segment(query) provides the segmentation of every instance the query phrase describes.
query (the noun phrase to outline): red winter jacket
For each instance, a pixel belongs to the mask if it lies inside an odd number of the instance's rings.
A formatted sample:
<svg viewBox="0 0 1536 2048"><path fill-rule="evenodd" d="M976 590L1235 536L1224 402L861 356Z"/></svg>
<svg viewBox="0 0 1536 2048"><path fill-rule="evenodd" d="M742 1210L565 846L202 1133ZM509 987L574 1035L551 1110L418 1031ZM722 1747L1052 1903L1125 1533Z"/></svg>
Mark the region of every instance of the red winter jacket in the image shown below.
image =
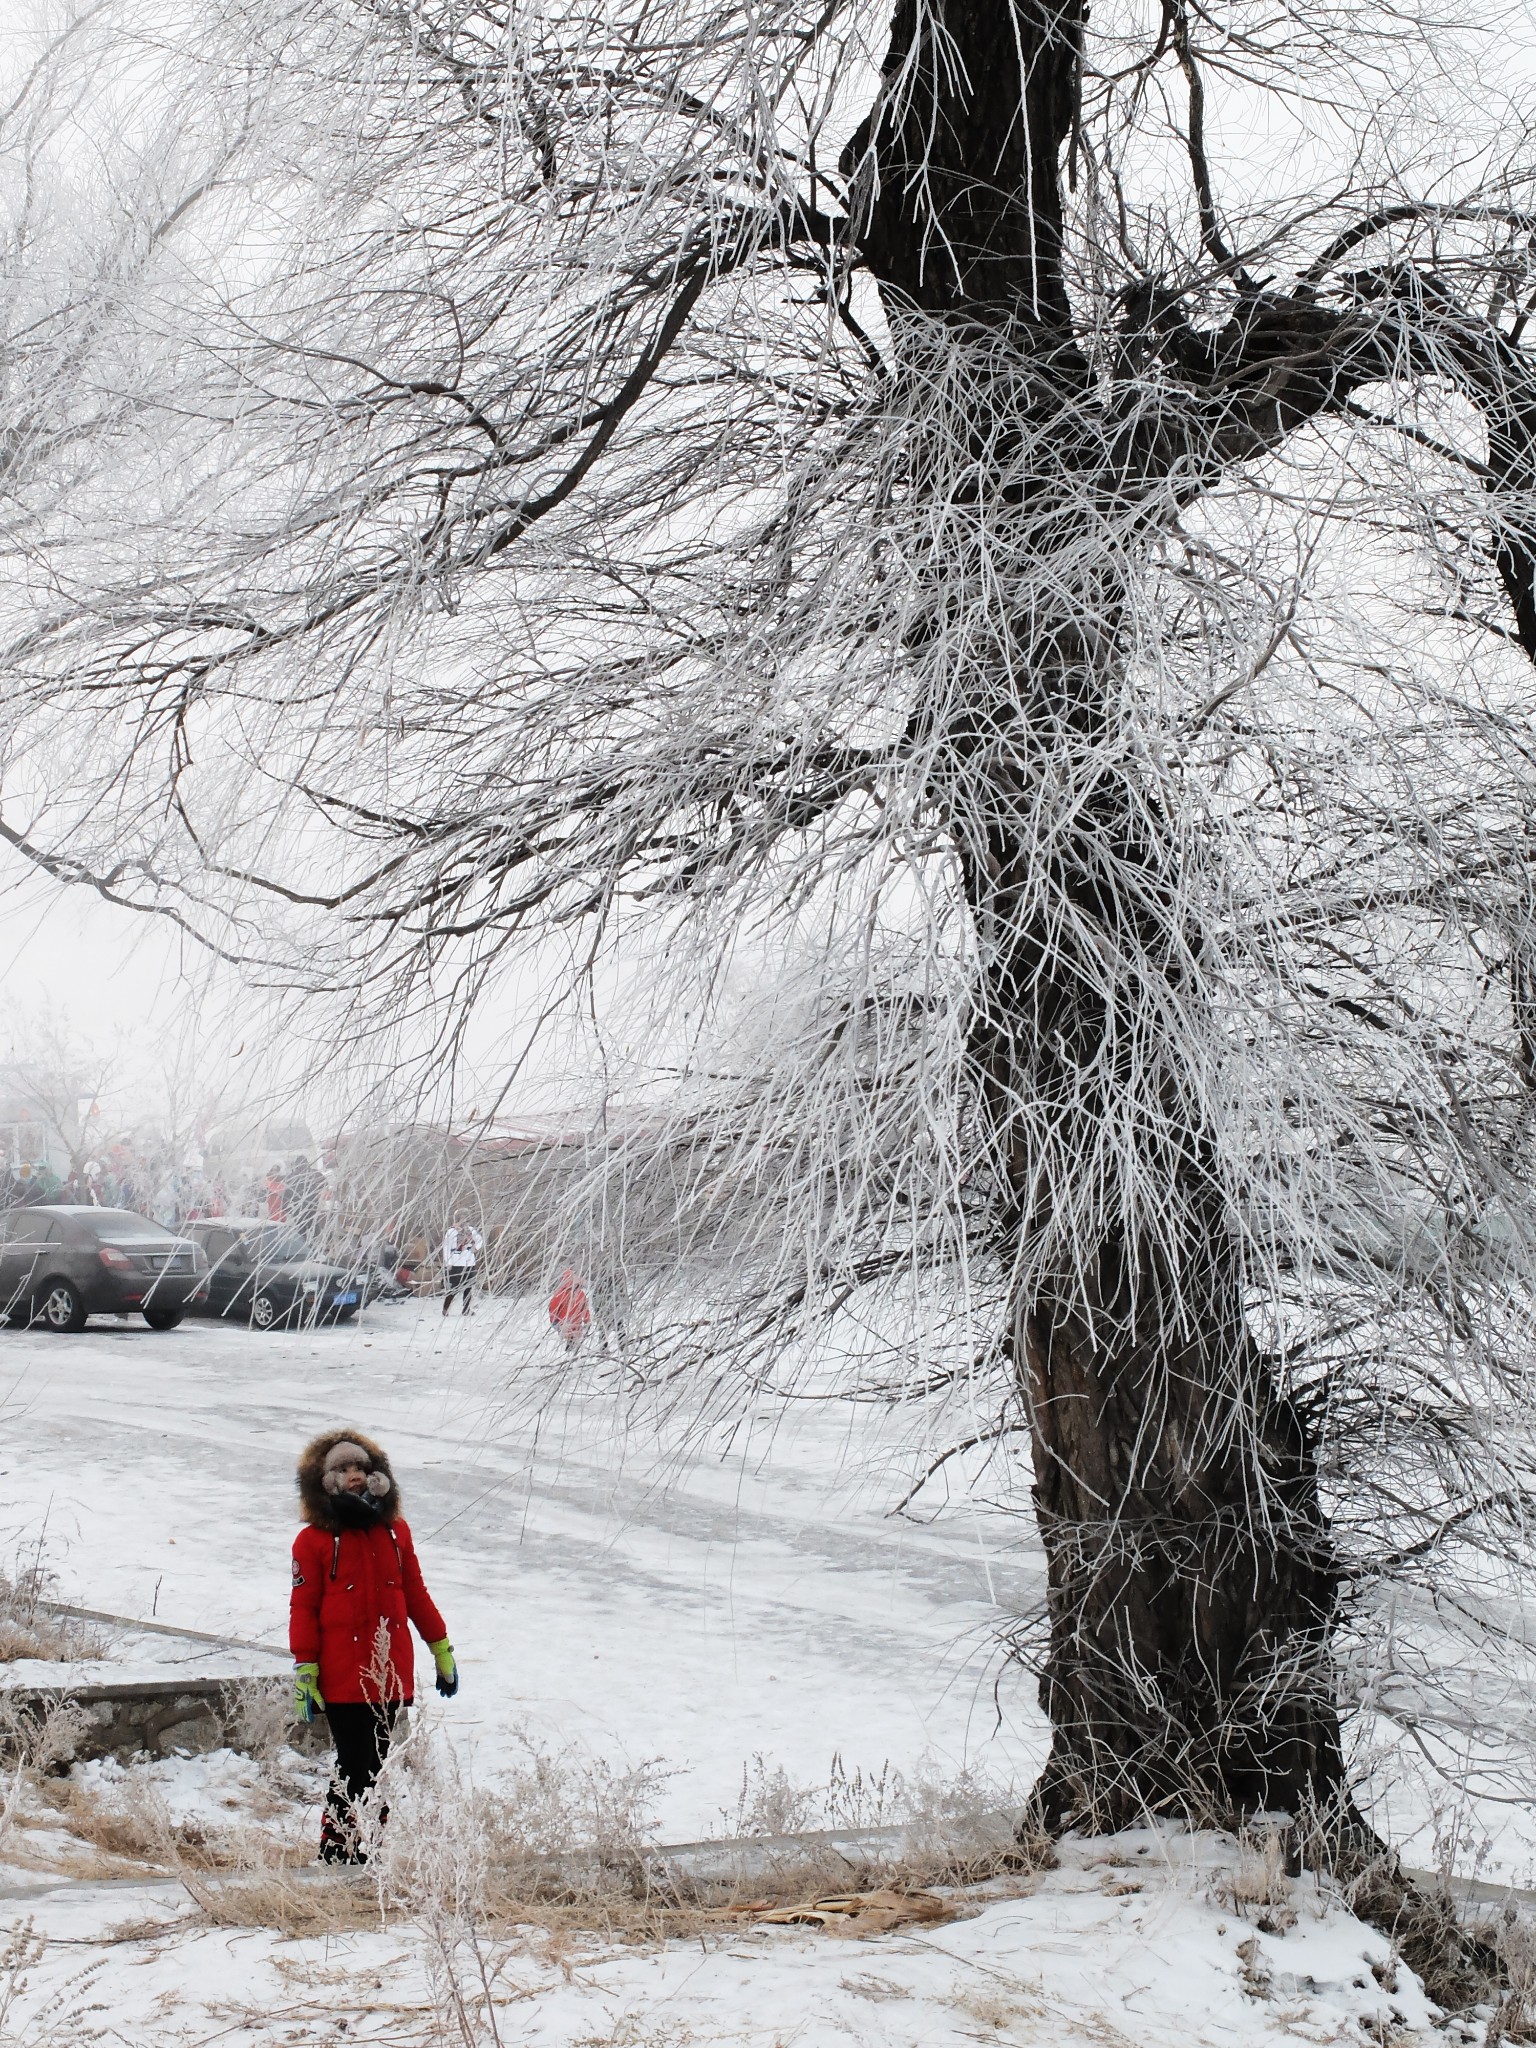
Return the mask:
<svg viewBox="0 0 1536 2048"><path fill-rule="evenodd" d="M584 1334L591 1322L591 1309L586 1291L572 1269L567 1268L549 1302L550 1323L564 1335L577 1336Z"/></svg>
<svg viewBox="0 0 1536 2048"><path fill-rule="evenodd" d="M290 1612L290 1646L295 1662L318 1662L320 1693L327 1702L412 1701L414 1694L414 1653L408 1621L429 1644L446 1638L447 1629L425 1586L407 1522L397 1515L393 1521L333 1532L310 1525L301 1529L293 1545L293 1581ZM388 1647L382 1688L374 1672L379 1621L387 1625Z"/></svg>

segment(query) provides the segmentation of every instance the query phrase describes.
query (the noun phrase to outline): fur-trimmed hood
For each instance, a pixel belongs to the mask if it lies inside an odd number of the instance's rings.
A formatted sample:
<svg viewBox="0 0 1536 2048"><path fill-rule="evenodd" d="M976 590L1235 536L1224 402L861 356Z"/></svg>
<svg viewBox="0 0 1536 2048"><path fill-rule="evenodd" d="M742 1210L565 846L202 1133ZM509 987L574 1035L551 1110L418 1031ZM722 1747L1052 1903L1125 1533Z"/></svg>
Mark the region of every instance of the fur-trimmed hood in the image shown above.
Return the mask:
<svg viewBox="0 0 1536 2048"><path fill-rule="evenodd" d="M306 1445L299 1459L296 1476L303 1521L332 1535L345 1527L367 1526L367 1522L392 1523L400 1511L400 1494L385 1451L373 1440L356 1428L338 1427L319 1434ZM323 1484L324 1461L337 1444L355 1443L368 1455L374 1472L383 1475L389 1483L386 1492L370 1499L366 1508L361 1500L327 1493ZM348 1506L338 1509L339 1500L346 1500Z"/></svg>

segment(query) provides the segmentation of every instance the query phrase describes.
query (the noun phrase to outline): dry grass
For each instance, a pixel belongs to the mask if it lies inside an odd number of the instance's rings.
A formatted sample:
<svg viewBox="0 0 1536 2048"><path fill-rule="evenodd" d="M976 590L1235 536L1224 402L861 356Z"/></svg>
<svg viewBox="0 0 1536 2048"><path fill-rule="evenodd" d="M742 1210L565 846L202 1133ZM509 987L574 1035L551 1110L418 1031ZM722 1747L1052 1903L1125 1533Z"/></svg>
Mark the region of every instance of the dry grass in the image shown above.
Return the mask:
<svg viewBox="0 0 1536 2048"><path fill-rule="evenodd" d="M984 1988L959 1992L952 2001L954 2008L978 2028L1000 2032L1045 2018L1047 2009L1043 2002L1019 1991ZM882 1995L864 1991L865 1997Z"/></svg>
<svg viewBox="0 0 1536 2048"><path fill-rule="evenodd" d="M185 1889L211 1925L230 1928L270 1928L290 1939L376 1929L388 1915L382 1912L375 1887L360 1872L272 1868L223 1874L185 1868L179 1873Z"/></svg>
<svg viewBox="0 0 1536 2048"><path fill-rule="evenodd" d="M1488 2024L1485 2040L1488 2048L1495 2048L1495 2044L1536 2042L1536 1918L1512 1901L1481 1919L1477 1931L1498 1958L1502 1980L1494 1994L1495 2014Z"/></svg>
<svg viewBox="0 0 1536 2048"><path fill-rule="evenodd" d="M491 1927L527 1924L590 1930L618 1939L645 1940L740 1923L745 1914L812 1902L822 1895L912 1891L938 1883L962 1884L1041 1866L996 1824L996 1788L967 1776L945 1782L930 1776L905 1785L894 1773L850 1781L836 1765L825 1789L796 1788L757 1761L743 1780L758 1825L789 1818L863 1829L900 1823L904 1834L888 1848L765 1835L678 1863L658 1858L653 1804L667 1774L656 1761L618 1771L600 1759L525 1742L520 1765L485 1789L471 1784L428 1725L419 1725L387 1767L390 1827L375 1838L380 1895L414 1911L422 1899L459 1901Z"/></svg>
<svg viewBox="0 0 1536 2048"><path fill-rule="evenodd" d="M0 1763L31 1773L48 1774L68 1764L74 1757L79 1740L87 1724L87 1717L79 1705L66 1699L47 1699L34 1706L26 1705L0 1691Z"/></svg>
<svg viewBox="0 0 1536 2048"><path fill-rule="evenodd" d="M946 1841L940 1817L968 1813L978 1789L925 1784L905 1800L911 1834L903 1851L855 1857L823 1843L757 1840L735 1867L725 1852L712 1870L690 1879L656 1861L654 1799L666 1775L655 1761L622 1769L573 1749L557 1751L525 1739L517 1765L488 1786L476 1786L426 1722L419 1720L391 1757L377 1793L363 1805L360 1822L370 1862L359 1872L300 1869L311 1843L244 1842L237 1831L206 1840L170 1828L162 1804L153 1794L80 1801L79 1826L106 1847L139 1852L174 1870L214 1924L271 1926L286 1934L332 1932L403 1921L427 1928L437 1948L456 1954L536 1928L555 1941L591 1937L630 1944L729 1932L780 1907L815 1907L829 1893L871 1900L875 1894L910 1896L934 1882L966 1882L1030 1864L1014 1845L995 1836L984 1859L964 1832ZM846 1823L870 1818L849 1805L847 1782L834 1773L829 1788ZM281 1774L281 1755L262 1772ZM891 1816L888 1785L880 1818Z"/></svg>
<svg viewBox="0 0 1536 2048"><path fill-rule="evenodd" d="M35 1934L31 1920L12 1927L0 1943L0 2041L17 2043L19 2048L80 2048L109 2039L116 2031L95 2018L103 2009L92 1990L103 1965L99 1960L84 1965L31 2009L19 2032L14 2030L19 2008L26 2002L32 1975L44 1958L48 1944Z"/></svg>
<svg viewBox="0 0 1536 2048"><path fill-rule="evenodd" d="M97 1658L107 1653L105 1639L93 1625L77 1617L55 1612L57 1581L40 1544L19 1553L8 1570L0 1571L0 1664L30 1659L58 1662Z"/></svg>
<svg viewBox="0 0 1536 2048"><path fill-rule="evenodd" d="M181 1869L182 1884L211 1925L230 1928L270 1928L290 1939L391 1926L421 1926L440 1943L500 1946L536 1932L563 1944L593 1942L645 1947L675 1939L728 1938L751 1924L795 1924L838 1935L888 1931L910 1924L933 1924L967 1910L964 1894L955 1894L937 1911L928 1894L898 1873L865 1877L866 1889L828 1902L813 1870L783 1878L753 1898L686 1905L616 1888L602 1891L537 1883L524 1892L499 1888L477 1901L445 1902L440 1894L381 1892L371 1873L309 1868L242 1873Z"/></svg>
<svg viewBox="0 0 1536 2048"><path fill-rule="evenodd" d="M314 1852L308 1828L294 1804L279 1766L269 1773L274 1783L258 1782L250 1816L219 1825L174 1816L148 1772L131 1767L109 1784L75 1778L42 1783L39 1794L73 1837L108 1854L182 1877L211 1873L262 1875L310 1862Z"/></svg>
<svg viewBox="0 0 1536 2048"><path fill-rule="evenodd" d="M1290 1826L1255 1823L1238 1831L1233 1861L1212 1887L1212 1897L1233 1914L1251 1920L1259 1932L1270 1935L1283 1934L1296 1925L1297 1913L1292 1902L1294 1845Z"/></svg>
<svg viewBox="0 0 1536 2048"><path fill-rule="evenodd" d="M42 1797L73 1839L88 1844L110 1857L171 1872L204 1855L203 1833L195 1824L177 1823L156 1788L150 1782L129 1773L120 1787L107 1793L92 1783L69 1778L42 1786Z"/></svg>
<svg viewBox="0 0 1536 2048"><path fill-rule="evenodd" d="M759 1799L761 1819L783 1813L868 1827L901 1815L907 1834L890 1850L756 1836L744 1845L706 1849L712 1869L664 1867L657 1859L655 1801L667 1775L657 1761L621 1768L572 1748L557 1751L525 1739L515 1766L486 1787L473 1783L421 1718L397 1746L378 1792L361 1816L371 1862L361 1871L314 1868L316 1777L285 1745L286 1723L253 1694L243 1738L252 1753L239 1778L239 1808L227 1822L181 1818L167 1804L154 1763L50 1777L46 1761L70 1743L69 1709L60 1709L57 1726L27 1721L14 1779L28 1794L23 1826L67 1831L67 1854L41 1844L43 1855L74 1876L154 1872L176 1877L213 1925L269 1927L292 1937L411 1922L437 1928L450 1948L536 1929L555 1942L591 1937L634 1944L731 1930L778 1907L813 1907L825 1895L913 1894L934 1883L962 1884L1039 1865L995 1829L987 1846L974 1835L984 1790L972 1780L848 1780L838 1769L818 1792L788 1789L783 1809ZM778 1784L758 1765L757 1781Z"/></svg>

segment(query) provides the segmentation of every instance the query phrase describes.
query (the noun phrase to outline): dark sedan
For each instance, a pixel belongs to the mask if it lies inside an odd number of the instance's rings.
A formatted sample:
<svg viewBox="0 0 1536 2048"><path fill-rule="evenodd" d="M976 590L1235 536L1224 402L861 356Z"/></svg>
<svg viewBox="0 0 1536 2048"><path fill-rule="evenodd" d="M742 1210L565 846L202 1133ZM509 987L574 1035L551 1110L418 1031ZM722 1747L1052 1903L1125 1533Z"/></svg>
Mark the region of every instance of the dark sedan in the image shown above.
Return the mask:
<svg viewBox="0 0 1536 2048"><path fill-rule="evenodd" d="M149 1219L131 1212L86 1205L36 1205L0 1212L0 1311L13 1328L38 1323L63 1334L84 1329L88 1315L139 1312L153 1329L166 1330L177 1325L207 1280L202 1248Z"/></svg>
<svg viewBox="0 0 1536 2048"><path fill-rule="evenodd" d="M194 1305L199 1312L243 1320L261 1330L284 1324L351 1321L361 1304L363 1281L356 1272L321 1260L291 1225L265 1222L258 1218L227 1217L188 1225L208 1264L208 1284L205 1296Z"/></svg>

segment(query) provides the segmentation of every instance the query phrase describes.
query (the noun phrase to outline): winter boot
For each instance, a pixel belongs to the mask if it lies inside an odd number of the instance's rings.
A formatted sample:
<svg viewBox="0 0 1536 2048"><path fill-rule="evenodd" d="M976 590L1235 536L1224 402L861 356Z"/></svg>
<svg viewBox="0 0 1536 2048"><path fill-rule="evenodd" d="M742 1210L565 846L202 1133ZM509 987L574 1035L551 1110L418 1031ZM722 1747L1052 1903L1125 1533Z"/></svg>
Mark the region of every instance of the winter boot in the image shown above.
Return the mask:
<svg viewBox="0 0 1536 2048"><path fill-rule="evenodd" d="M323 1864L357 1865L366 1860L358 1842L355 1827L349 1826L328 1808L322 1818L319 1859Z"/></svg>

